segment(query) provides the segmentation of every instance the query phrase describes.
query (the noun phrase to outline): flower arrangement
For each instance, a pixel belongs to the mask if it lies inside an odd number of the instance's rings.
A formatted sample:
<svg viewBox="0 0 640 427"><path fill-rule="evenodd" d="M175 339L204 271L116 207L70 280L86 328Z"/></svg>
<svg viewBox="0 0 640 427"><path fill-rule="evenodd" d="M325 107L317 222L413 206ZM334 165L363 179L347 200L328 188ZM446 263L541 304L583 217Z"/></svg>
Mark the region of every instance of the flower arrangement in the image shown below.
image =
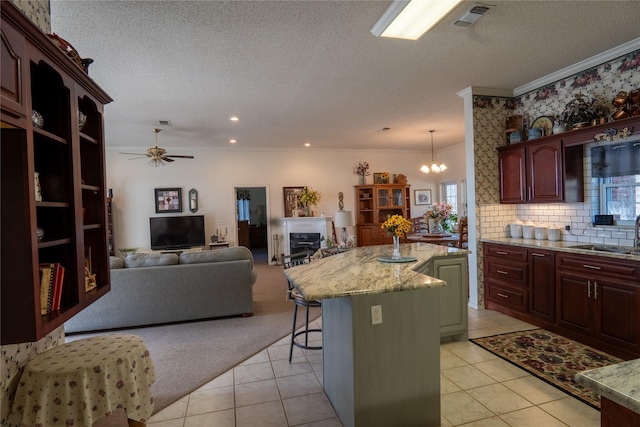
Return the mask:
<svg viewBox="0 0 640 427"><path fill-rule="evenodd" d="M441 201L443 202L438 202L432 205L432 207L425 213L424 217L426 220L433 219L437 221L443 221L448 219L452 216L453 206L445 201Z"/></svg>
<svg viewBox="0 0 640 427"><path fill-rule="evenodd" d="M318 191L314 190L310 187L305 186L302 191L299 199L301 204L306 207L307 206L312 205L316 206L321 199L322 195Z"/></svg>
<svg viewBox="0 0 640 427"><path fill-rule="evenodd" d="M370 167L368 163L366 162L359 162L354 168L354 173L363 177L370 175L369 169Z"/></svg>
<svg viewBox="0 0 640 427"><path fill-rule="evenodd" d="M382 224L381 229L385 229L388 234L400 237L404 237L406 233L410 232L411 226L411 222L406 219L400 215L393 215Z"/></svg>

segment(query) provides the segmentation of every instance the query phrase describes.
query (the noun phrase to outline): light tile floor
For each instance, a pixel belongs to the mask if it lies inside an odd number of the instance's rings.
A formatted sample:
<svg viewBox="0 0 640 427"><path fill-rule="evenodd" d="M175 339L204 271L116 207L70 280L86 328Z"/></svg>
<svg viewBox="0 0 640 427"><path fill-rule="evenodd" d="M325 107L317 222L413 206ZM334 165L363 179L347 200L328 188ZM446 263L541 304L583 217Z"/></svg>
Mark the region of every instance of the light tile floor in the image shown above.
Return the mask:
<svg viewBox="0 0 640 427"><path fill-rule="evenodd" d="M288 364L288 336L154 415L148 423L148 427L255 427L270 426L341 427L340 422L322 388L322 357L320 351L305 351L295 348L293 363ZM599 412L470 342L451 342L440 345L441 363L441 426L461 426L496 427L501 426L534 427L573 426L587 427L601 425ZM469 309L469 337L473 338L530 329L534 326L493 311Z"/></svg>

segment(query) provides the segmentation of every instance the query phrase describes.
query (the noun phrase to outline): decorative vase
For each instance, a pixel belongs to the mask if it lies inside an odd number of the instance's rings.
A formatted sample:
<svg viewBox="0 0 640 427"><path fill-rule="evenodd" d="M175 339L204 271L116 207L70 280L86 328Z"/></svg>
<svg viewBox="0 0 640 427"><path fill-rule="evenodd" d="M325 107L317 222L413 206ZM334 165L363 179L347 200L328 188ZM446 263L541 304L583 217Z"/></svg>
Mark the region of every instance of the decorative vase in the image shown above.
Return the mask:
<svg viewBox="0 0 640 427"><path fill-rule="evenodd" d="M433 234L443 234L444 230L442 224L440 220L430 218L429 221L429 232Z"/></svg>
<svg viewBox="0 0 640 427"><path fill-rule="evenodd" d="M393 253L391 258L394 259L399 259L401 258L400 251L400 240L399 236L395 235L391 237L393 237Z"/></svg>
<svg viewBox="0 0 640 427"><path fill-rule="evenodd" d="M359 185L365 185L367 184L366 180L366 176L364 174L360 174L359 177Z"/></svg>

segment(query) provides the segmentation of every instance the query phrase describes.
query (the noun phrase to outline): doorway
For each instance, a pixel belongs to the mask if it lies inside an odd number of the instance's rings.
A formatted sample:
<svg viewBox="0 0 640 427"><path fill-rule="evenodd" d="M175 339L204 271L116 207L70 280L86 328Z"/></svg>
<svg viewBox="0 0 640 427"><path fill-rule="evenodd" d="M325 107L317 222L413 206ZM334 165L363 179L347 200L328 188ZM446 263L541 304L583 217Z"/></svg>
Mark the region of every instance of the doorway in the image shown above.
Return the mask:
<svg viewBox="0 0 640 427"><path fill-rule="evenodd" d="M256 262L264 263L268 263L268 218L267 187L251 186L253 187L235 187L236 201L237 241L239 246L244 246L250 249Z"/></svg>

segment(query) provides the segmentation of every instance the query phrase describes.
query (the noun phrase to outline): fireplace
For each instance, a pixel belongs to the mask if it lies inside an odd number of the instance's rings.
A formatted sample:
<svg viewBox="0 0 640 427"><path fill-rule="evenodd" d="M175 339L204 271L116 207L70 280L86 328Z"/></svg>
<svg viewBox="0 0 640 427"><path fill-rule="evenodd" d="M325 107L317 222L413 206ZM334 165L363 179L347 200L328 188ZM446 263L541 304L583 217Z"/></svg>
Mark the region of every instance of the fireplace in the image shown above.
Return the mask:
<svg viewBox="0 0 640 427"><path fill-rule="evenodd" d="M283 218L283 230L284 244L282 249L285 255L290 255L294 253L305 252L313 254L321 247L321 242L328 237L333 237L332 221L332 217L306 217L290 218Z"/></svg>
<svg viewBox="0 0 640 427"><path fill-rule="evenodd" d="M290 254L294 254L304 252L312 256L321 246L320 233L290 233L289 238L289 246Z"/></svg>

